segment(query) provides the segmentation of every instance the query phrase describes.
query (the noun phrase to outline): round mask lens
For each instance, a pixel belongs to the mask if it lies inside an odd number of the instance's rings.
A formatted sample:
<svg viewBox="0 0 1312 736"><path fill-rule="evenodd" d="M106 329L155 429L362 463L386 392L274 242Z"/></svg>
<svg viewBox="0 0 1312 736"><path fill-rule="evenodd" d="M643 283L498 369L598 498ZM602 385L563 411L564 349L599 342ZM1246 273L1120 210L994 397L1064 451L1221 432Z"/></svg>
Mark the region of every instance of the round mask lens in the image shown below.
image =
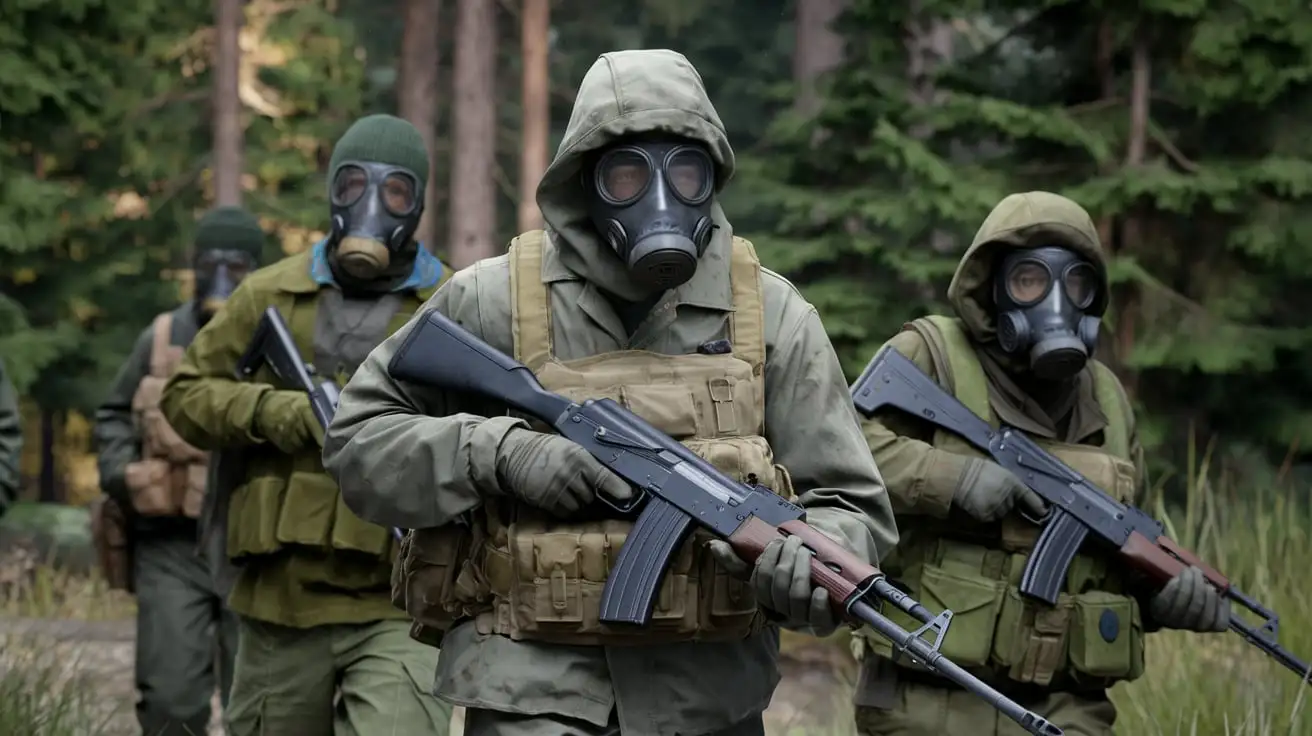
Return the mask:
<svg viewBox="0 0 1312 736"><path fill-rule="evenodd" d="M641 195L646 188L650 177L650 165L644 156L634 151L625 151L612 152L599 164L598 185L601 195L616 204L627 203Z"/></svg>
<svg viewBox="0 0 1312 736"><path fill-rule="evenodd" d="M670 185L677 196L690 204L698 203L708 196L713 185L709 158L697 149L682 149L674 152L669 158L666 164L666 172Z"/></svg>
<svg viewBox="0 0 1312 736"><path fill-rule="evenodd" d="M416 206L416 187L414 181L408 176L398 173L392 173L385 178L381 190L381 195L384 206L392 215L401 216L410 214Z"/></svg>
<svg viewBox="0 0 1312 736"><path fill-rule="evenodd" d="M1067 297L1074 306L1081 309L1087 308L1094 298L1097 287L1097 280L1095 271L1090 265L1083 263L1077 263L1067 269L1063 277L1063 283Z"/></svg>
<svg viewBox="0 0 1312 736"><path fill-rule="evenodd" d="M1024 261L1013 266L1007 278L1006 282L1008 294L1012 300L1018 304L1028 304L1038 301L1046 294L1050 285L1051 277L1046 267L1039 263L1032 261Z"/></svg>
<svg viewBox="0 0 1312 736"><path fill-rule="evenodd" d="M350 206L360 199L367 187L368 177L365 171L357 166L348 165L340 168L334 178L331 193L332 204L341 207Z"/></svg>

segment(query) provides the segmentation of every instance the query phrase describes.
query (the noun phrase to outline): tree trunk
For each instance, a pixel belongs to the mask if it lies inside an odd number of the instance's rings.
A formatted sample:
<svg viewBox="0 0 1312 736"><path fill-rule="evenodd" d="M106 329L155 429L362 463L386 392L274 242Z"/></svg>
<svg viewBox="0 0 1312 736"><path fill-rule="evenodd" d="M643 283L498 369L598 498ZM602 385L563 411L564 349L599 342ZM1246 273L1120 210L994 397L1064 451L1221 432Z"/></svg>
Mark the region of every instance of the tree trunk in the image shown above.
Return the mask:
<svg viewBox="0 0 1312 736"><path fill-rule="evenodd" d="M243 0L215 0L216 43L214 52L213 149L213 171L216 206L238 206L242 203L241 176L243 168L243 133L240 116L239 77L240 51L239 38L243 12Z"/></svg>
<svg viewBox="0 0 1312 736"><path fill-rule="evenodd" d="M414 125L423 138L429 156L429 175L425 187L425 210L415 237L434 253L438 252L436 225L438 215L437 142L439 54L438 28L441 0L403 0L404 27L398 69L397 92L399 115Z"/></svg>
<svg viewBox="0 0 1312 736"><path fill-rule="evenodd" d="M817 90L818 77L841 64L844 54L844 40L832 27L833 22L847 6L847 0L798 0L795 15L795 46L793 54L793 79L797 86L795 102L796 108L805 115L813 115L819 110L821 100Z"/></svg>
<svg viewBox="0 0 1312 736"><path fill-rule="evenodd" d="M452 267L459 269L499 252L496 242L496 211L495 154L498 129L496 114L496 63L497 43L496 0L458 0L455 33L454 99L450 207L449 253Z"/></svg>
<svg viewBox="0 0 1312 736"><path fill-rule="evenodd" d="M1151 85L1151 62L1147 36L1141 29L1136 35L1132 51L1131 70L1131 85L1129 105L1129 131L1124 166L1129 169L1140 168L1145 161L1150 113ZM1119 374L1129 397L1134 398L1137 392L1138 373L1125 367L1135 346L1139 311L1139 287L1131 282L1121 286L1121 297L1117 306L1116 353L1121 370ZM1144 215L1134 212L1133 205L1123 218L1117 255L1132 255L1143 245Z"/></svg>
<svg viewBox="0 0 1312 736"><path fill-rule="evenodd" d="M522 232L542 227L542 219L536 203L536 188L549 163L549 60L550 0L523 0L521 9L522 91L522 134L519 183L518 230Z"/></svg>
<svg viewBox="0 0 1312 736"><path fill-rule="evenodd" d="M41 423L40 428L41 449L40 454L39 501L45 503L59 503L61 499L56 447L57 417L54 411L43 407L40 412Z"/></svg>

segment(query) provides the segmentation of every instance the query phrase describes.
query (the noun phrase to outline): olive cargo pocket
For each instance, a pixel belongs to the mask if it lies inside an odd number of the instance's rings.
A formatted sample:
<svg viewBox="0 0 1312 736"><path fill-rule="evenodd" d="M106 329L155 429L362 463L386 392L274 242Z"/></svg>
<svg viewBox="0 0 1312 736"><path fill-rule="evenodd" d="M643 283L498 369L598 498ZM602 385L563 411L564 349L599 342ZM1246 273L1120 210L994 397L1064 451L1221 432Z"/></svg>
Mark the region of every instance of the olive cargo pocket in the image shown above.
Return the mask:
<svg viewBox="0 0 1312 736"><path fill-rule="evenodd" d="M469 526L450 524L441 527L409 531L403 538L398 555L393 565L392 586L392 603L405 611L428 632L438 635L450 627L464 612L461 604L470 602L477 597L477 591L470 590L462 597L460 588L461 574L474 542L474 536Z"/></svg>
<svg viewBox="0 0 1312 736"><path fill-rule="evenodd" d="M1076 673L1111 679L1125 679L1136 675L1135 670L1142 667L1134 660L1142 658L1142 635L1136 601L1128 597L1101 591L1092 591L1075 596L1069 653L1071 667Z"/></svg>
<svg viewBox="0 0 1312 736"><path fill-rule="evenodd" d="M1004 582L975 575L969 576L934 565L925 565L920 580L921 603L935 613L951 610L953 615L940 649L941 654L961 666L977 666L988 663L1004 591ZM903 614L899 623L913 630L922 625Z"/></svg>
<svg viewBox="0 0 1312 736"><path fill-rule="evenodd" d="M326 474L295 471L289 476L281 507L277 512L276 538L278 542L323 548L328 546L339 495L335 481Z"/></svg>
<svg viewBox="0 0 1312 736"><path fill-rule="evenodd" d="M1073 605L1071 595L1059 594L1057 606L1026 600L1016 588L1008 588L1003 598L992 649L994 663L1007 669L1007 677L1018 682L1047 686L1055 674L1063 669L1067 660L1066 650L1068 633Z"/></svg>
<svg viewBox="0 0 1312 736"><path fill-rule="evenodd" d="M235 560L246 556L268 554L278 551L282 546L276 534L285 486L284 480L278 476L261 475L253 478L246 484L235 489L232 495L227 523L229 557Z"/></svg>

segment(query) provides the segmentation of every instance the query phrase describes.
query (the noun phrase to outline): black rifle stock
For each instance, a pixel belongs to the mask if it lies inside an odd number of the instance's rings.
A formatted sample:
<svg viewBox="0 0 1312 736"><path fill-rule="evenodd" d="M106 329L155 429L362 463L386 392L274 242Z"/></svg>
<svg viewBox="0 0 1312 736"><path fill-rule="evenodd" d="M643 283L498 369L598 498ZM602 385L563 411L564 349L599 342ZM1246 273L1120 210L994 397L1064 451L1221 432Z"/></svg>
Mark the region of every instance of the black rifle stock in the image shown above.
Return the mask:
<svg viewBox="0 0 1312 736"><path fill-rule="evenodd" d="M1118 502L1017 430L1004 425L995 430L890 345L876 354L850 389L857 412L868 418L887 406L920 418L957 435L990 456L1046 501L1049 509L1019 584L1021 594L1055 605L1071 563L1090 534L1124 562L1162 585L1188 566L1199 567L1209 581L1221 594L1263 619L1258 627L1244 621L1237 612L1232 613L1229 628L1306 680L1312 675L1308 665L1278 644L1278 615L1235 587L1224 575L1166 536L1163 524L1138 508Z"/></svg>
<svg viewBox="0 0 1312 736"><path fill-rule="evenodd" d="M239 379L250 380L261 366L267 365L279 381L287 387L303 391L308 395L313 412L321 427L326 431L336 411L341 392L333 380L327 379L315 383L315 368L303 360L287 325L277 307L269 306L264 311L250 343L238 362L236 372ZM393 536L400 540L403 536L400 529L392 528Z"/></svg>
<svg viewBox="0 0 1312 736"><path fill-rule="evenodd" d="M426 311L394 355L388 370L393 378L416 384L485 396L550 425L557 433L578 444L636 489L635 499L623 505L602 497L603 501L623 513L642 508L615 562L602 595L600 621L613 626L642 626L649 622L654 601L670 559L695 523L728 542L743 559L755 560L769 542L781 536L799 535L814 554L812 577L849 621L866 624L893 643L895 649L981 697L1033 734L1059 736L1064 732L995 690L937 652L952 613L946 611L937 616L887 582L883 574L805 523L805 510L764 488L735 481L610 398L577 403L546 390L528 368L490 346L437 311ZM913 632L906 631L877 611L882 602L889 602L926 624ZM933 643L921 638L926 632L934 635Z"/></svg>

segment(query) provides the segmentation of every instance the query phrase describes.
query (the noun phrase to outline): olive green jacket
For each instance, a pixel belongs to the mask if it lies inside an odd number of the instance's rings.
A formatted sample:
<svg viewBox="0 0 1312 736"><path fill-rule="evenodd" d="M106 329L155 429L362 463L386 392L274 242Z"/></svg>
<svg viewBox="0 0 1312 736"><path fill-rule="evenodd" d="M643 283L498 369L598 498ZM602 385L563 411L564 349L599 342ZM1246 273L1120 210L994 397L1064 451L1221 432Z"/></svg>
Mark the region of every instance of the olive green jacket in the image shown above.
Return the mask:
<svg viewBox="0 0 1312 736"><path fill-rule="evenodd" d="M620 259L597 238L587 221L578 174L586 155L627 132L662 131L704 141L719 165L722 185L733 172L733 152L696 71L681 54L654 50L605 53L584 77L563 143L537 192L554 247L545 249L541 278L550 288L555 357L566 361L624 349L639 349L674 355L692 353L703 343L723 336L732 303L729 276L731 227L717 206L718 230L691 281L665 294L630 338L600 287L621 295L639 294ZM767 706L778 679L776 628L742 642L623 647L556 646L478 634L467 622L454 628L443 640L435 692L451 703L515 713L554 713L603 725L617 703L622 730L654 735L708 733L759 713ZM503 416L505 409L463 396L396 382L387 374L387 364L413 322L374 350L346 387L325 444L325 465L339 478L351 508L374 522L426 529L450 523L480 505L496 481L495 454L503 435L523 422ZM865 445L840 365L814 308L782 276L762 270L767 358L765 373L765 433L778 462L787 468L810 521L865 559L875 561L898 540L883 483ZM505 256L484 260L456 274L428 303L506 354L513 354L509 260Z"/></svg>
<svg viewBox="0 0 1312 736"><path fill-rule="evenodd" d="M23 437L18 399L15 389L4 368L3 362L0 362L0 517L17 498L20 481L20 465Z"/></svg>
<svg viewBox="0 0 1312 736"><path fill-rule="evenodd" d="M359 519L342 504L335 481L323 471L320 448L315 444L291 456L281 453L257 432L256 418L261 399L272 391L293 389L279 384L267 368L261 369L249 383L235 378L236 364L245 351L266 307L278 307L303 356L313 355L315 321L323 290L336 287L323 284L322 248L315 248L253 272L243 280L221 311L200 330L164 391L160 410L181 438L199 448L214 451L241 451L245 469L243 481L233 490L227 520L227 550L240 570L228 603L235 612L252 618L298 628L404 618L390 603L390 561L395 552L389 530ZM428 287L406 290L400 308L392 319L391 330L398 328L434 289Z"/></svg>

